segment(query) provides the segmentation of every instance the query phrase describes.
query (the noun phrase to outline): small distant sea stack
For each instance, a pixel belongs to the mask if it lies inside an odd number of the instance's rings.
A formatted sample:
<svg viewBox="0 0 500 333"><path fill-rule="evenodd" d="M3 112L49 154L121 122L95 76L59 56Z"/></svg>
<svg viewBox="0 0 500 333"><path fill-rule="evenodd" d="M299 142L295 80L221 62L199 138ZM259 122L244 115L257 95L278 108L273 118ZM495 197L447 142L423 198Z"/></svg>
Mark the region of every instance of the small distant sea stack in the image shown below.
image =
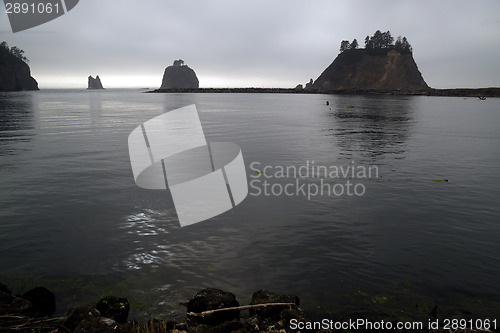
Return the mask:
<svg viewBox="0 0 500 333"><path fill-rule="evenodd" d="M100 80L99 76L97 75L95 79L91 76L88 77L88 88L86 89L104 89Z"/></svg>
<svg viewBox="0 0 500 333"><path fill-rule="evenodd" d="M194 70L189 67L185 65L183 60L179 59L180 60L175 60L172 66L169 66L165 69L162 81L161 89L195 89L199 88L199 83L198 79Z"/></svg>

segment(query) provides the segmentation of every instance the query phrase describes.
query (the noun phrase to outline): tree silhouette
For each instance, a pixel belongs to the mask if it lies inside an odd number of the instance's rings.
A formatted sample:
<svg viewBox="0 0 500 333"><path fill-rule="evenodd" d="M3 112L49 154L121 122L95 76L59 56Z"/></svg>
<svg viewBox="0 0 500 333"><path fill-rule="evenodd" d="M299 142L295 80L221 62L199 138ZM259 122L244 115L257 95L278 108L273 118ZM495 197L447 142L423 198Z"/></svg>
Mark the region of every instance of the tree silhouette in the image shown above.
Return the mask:
<svg viewBox="0 0 500 333"><path fill-rule="evenodd" d="M394 41L394 39L391 35L390 31L388 31L383 33L382 34L382 48L388 48L392 46Z"/></svg>
<svg viewBox="0 0 500 333"><path fill-rule="evenodd" d="M395 42L395 45L394 45L396 49L401 49L402 47L402 37L400 36L398 36Z"/></svg>
<svg viewBox="0 0 500 333"><path fill-rule="evenodd" d="M412 52L412 48L411 46L405 37L398 36L394 45L394 47L398 50L403 53L410 53Z"/></svg>
<svg viewBox="0 0 500 333"><path fill-rule="evenodd" d="M341 43L340 48L340 52L343 52L348 49L350 44L349 45L349 41L345 40L344 39Z"/></svg>
<svg viewBox="0 0 500 333"><path fill-rule="evenodd" d="M182 66L184 65L184 61L181 59L177 60L175 60L173 64L173 66Z"/></svg>
<svg viewBox="0 0 500 333"><path fill-rule="evenodd" d="M24 50L21 49L16 46L12 46L10 50L11 54L12 54L18 58L25 62L29 62L29 61L24 55Z"/></svg>
<svg viewBox="0 0 500 333"><path fill-rule="evenodd" d="M29 62L28 58L24 56L24 50L21 49L16 46L9 48L7 42L3 41L4 42L0 43L0 52L4 54L10 53L11 54L25 62Z"/></svg>
<svg viewBox="0 0 500 333"><path fill-rule="evenodd" d="M373 48L373 44L370 38L370 36L366 36L365 39L365 48L367 49L371 49Z"/></svg>
<svg viewBox="0 0 500 333"><path fill-rule="evenodd" d="M398 36L395 42L393 37L391 35L390 31L382 32L378 29L373 36L366 36L365 41L365 49L369 50L388 49L396 49L403 53L412 53L412 48L406 37Z"/></svg>
<svg viewBox="0 0 500 333"><path fill-rule="evenodd" d="M394 39L391 35L390 31L384 32L383 33L379 30L377 30L372 37L367 37L365 40L365 45L367 45L367 48L379 49L391 47L394 41Z"/></svg>
<svg viewBox="0 0 500 333"><path fill-rule="evenodd" d="M412 48L410 44L407 40L406 37L403 37L402 40L402 49L407 51L412 52Z"/></svg>

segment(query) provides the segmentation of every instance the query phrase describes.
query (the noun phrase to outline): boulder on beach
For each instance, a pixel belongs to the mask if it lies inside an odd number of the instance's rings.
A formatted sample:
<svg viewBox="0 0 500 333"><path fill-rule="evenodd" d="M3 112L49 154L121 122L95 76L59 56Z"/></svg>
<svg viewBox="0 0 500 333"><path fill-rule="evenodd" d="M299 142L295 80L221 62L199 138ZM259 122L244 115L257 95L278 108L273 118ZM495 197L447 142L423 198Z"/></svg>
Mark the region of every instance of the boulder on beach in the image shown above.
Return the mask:
<svg viewBox="0 0 500 333"><path fill-rule="evenodd" d="M28 291L22 295L22 298L29 301L33 306L33 317L43 317L52 315L56 309L55 295L50 291L44 287L37 287Z"/></svg>
<svg viewBox="0 0 500 333"><path fill-rule="evenodd" d="M206 311L239 306L239 304L234 294L219 289L211 288L206 288L197 293L187 304L187 312L198 313ZM239 319L239 310L229 310L227 311L219 312L201 317L195 316L190 316L190 321L196 323L210 325L217 325L227 321L231 321L235 319Z"/></svg>
<svg viewBox="0 0 500 333"><path fill-rule="evenodd" d="M7 290L8 292L0 290L0 316L16 314L23 315L33 314L33 305L29 301L19 297L13 295Z"/></svg>
<svg viewBox="0 0 500 333"><path fill-rule="evenodd" d="M100 313L96 309L87 307L78 307L76 308L71 308L67 313L62 324L67 329L72 332L79 326L81 322L86 321L90 322L95 319L100 317Z"/></svg>
<svg viewBox="0 0 500 333"><path fill-rule="evenodd" d="M126 323L128 316L130 308L129 302L126 298L111 296L106 296L99 300L99 301L94 308L99 311L100 314L105 317L110 318L119 323Z"/></svg>
<svg viewBox="0 0 500 333"><path fill-rule="evenodd" d="M300 301L298 297L293 295L284 295L276 294L272 292L265 290L260 290L255 292L252 296L251 305L259 304L276 303L291 303L298 307L300 305ZM287 305L279 306L257 308L255 309L250 309L250 316L256 316L261 319L273 320L275 321L280 320L281 312L291 308Z"/></svg>

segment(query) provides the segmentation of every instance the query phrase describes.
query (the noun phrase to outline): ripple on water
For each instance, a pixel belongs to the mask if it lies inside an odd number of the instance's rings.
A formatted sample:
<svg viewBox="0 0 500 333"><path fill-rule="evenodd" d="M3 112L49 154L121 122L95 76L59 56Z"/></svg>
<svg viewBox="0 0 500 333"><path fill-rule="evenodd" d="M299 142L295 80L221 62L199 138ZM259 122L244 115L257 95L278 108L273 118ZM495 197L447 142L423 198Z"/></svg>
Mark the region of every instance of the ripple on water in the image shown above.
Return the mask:
<svg viewBox="0 0 500 333"><path fill-rule="evenodd" d="M132 254L131 252L122 263L128 270L139 270L147 267L152 268L156 268L167 261L173 254L169 249L169 245L166 244L165 235L170 234L166 226L172 226L173 218L174 213L167 211L163 212L150 209L144 209L143 211L129 215L126 221L119 228L125 230L134 245Z"/></svg>

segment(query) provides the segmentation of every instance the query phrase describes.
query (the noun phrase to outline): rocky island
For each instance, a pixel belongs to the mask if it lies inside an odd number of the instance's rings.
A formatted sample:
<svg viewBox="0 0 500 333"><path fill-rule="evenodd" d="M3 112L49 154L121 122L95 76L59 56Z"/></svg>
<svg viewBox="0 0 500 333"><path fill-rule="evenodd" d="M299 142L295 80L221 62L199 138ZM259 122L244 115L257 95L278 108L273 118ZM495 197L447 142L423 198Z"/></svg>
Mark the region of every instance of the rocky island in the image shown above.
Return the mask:
<svg viewBox="0 0 500 333"><path fill-rule="evenodd" d="M5 41L0 44L0 91L12 91L35 90L39 90L37 81L31 76L30 69L27 63L28 59L24 55L24 51L15 46L10 48Z"/></svg>
<svg viewBox="0 0 500 333"><path fill-rule="evenodd" d="M91 76L88 77L88 88L86 89L104 89L100 80L99 76L97 75L95 79Z"/></svg>
<svg viewBox="0 0 500 333"><path fill-rule="evenodd" d="M185 65L183 60L179 59L174 61L173 65L169 66L165 69L160 90L161 89L199 89L199 83L198 79L194 70L189 67Z"/></svg>
<svg viewBox="0 0 500 333"><path fill-rule="evenodd" d="M384 91L401 91L410 92L427 91L429 87L424 80L412 55L412 48L406 38L398 36L395 43L389 31L385 32L377 30L373 36L365 37L365 49L359 48L356 38L352 42L342 41L339 54L336 58L311 85L305 88L326 92L339 90Z"/></svg>

